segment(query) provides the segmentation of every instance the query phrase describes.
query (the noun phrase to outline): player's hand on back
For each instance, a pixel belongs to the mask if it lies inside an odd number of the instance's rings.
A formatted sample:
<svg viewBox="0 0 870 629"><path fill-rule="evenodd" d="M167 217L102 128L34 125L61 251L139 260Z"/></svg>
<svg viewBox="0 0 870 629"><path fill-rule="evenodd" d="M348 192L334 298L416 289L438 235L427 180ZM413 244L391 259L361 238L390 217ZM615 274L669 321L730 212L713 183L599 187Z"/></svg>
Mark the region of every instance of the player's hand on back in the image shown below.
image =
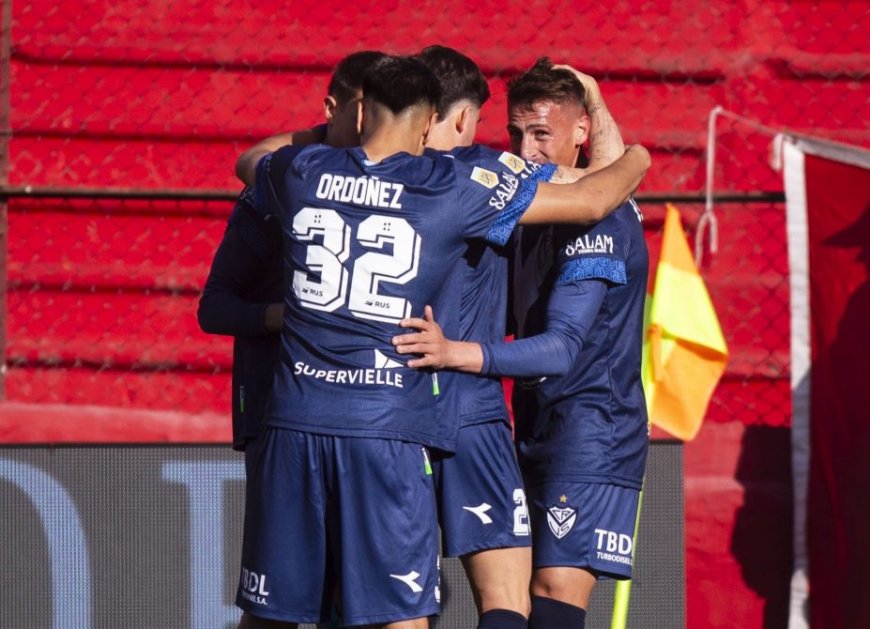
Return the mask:
<svg viewBox="0 0 870 629"><path fill-rule="evenodd" d="M449 341L444 337L441 327L435 320L431 306L425 306L423 318L408 318L401 321L400 326L415 331L395 336L392 340L397 352L401 354L418 354L422 357L409 360L407 366L413 368L427 367L437 369L447 367L448 345Z"/></svg>
<svg viewBox="0 0 870 629"><path fill-rule="evenodd" d="M425 306L424 318L408 318L401 321L400 326L417 331L395 336L392 341L399 354L420 354L420 358L409 360L407 366L413 368L450 369L471 373L480 373L483 366L483 351L478 343L452 340L445 338L442 329L434 319L433 312L430 306Z"/></svg>

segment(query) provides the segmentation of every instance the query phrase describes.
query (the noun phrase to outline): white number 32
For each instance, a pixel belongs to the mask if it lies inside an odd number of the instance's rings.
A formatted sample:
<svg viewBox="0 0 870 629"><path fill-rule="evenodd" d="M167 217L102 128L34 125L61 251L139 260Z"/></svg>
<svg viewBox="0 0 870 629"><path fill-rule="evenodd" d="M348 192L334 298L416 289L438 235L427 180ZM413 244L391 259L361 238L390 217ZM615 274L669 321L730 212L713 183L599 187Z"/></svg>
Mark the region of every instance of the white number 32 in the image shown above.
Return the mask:
<svg viewBox="0 0 870 629"><path fill-rule="evenodd" d="M361 221L356 234L356 241L366 249L383 251L387 245L392 245L392 253L366 252L353 262L353 272L349 283L347 266L351 249L351 228L335 210L305 207L295 215L292 227L293 234L302 242L309 241L306 253L306 271L294 270L292 286L294 293L302 305L311 309L332 312L346 303L351 313L360 318L391 322L396 322L411 315L411 303L404 297L380 295L379 288L382 283L403 285L416 277L418 272L421 240L408 221L402 218L382 215L372 215ZM320 245L314 240L319 237Z"/></svg>

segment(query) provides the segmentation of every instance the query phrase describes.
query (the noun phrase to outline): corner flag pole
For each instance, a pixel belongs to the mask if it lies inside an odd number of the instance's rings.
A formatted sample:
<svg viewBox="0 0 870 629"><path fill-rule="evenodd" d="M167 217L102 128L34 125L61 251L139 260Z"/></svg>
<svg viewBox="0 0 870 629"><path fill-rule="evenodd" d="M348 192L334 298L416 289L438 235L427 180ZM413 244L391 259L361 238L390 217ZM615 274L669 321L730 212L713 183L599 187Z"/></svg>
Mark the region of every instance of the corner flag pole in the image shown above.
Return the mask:
<svg viewBox="0 0 870 629"><path fill-rule="evenodd" d="M626 629L631 587L631 579L616 581L614 596L614 603L611 624L611 629ZM633 539L633 557L636 558L637 543L641 510L643 498L643 489L639 494L638 506Z"/></svg>

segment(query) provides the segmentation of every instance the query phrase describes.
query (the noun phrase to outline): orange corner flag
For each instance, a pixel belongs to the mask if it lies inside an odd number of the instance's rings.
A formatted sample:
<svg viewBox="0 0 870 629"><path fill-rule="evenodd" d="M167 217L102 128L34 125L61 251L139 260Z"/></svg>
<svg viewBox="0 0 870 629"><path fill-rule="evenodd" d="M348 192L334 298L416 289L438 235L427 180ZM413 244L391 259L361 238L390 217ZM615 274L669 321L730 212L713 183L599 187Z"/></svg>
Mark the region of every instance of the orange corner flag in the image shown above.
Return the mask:
<svg viewBox="0 0 870 629"><path fill-rule="evenodd" d="M656 273L654 292L647 304L646 336L643 349L642 376L650 422L685 441L693 439L699 430L711 396L726 367L728 351L710 296L696 266L683 230L678 209L668 203L661 252Z"/></svg>

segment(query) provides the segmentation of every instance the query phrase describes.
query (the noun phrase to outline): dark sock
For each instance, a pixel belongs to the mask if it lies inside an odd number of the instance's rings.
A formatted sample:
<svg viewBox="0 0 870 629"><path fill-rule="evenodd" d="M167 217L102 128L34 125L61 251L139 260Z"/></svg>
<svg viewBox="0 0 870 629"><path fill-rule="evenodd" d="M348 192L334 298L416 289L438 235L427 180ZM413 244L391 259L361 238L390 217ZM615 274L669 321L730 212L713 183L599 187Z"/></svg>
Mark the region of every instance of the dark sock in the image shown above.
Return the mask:
<svg viewBox="0 0 870 629"><path fill-rule="evenodd" d="M502 609L493 609L482 614L479 619L477 629L527 629L527 621L525 617L518 612Z"/></svg>
<svg viewBox="0 0 870 629"><path fill-rule="evenodd" d="M531 613L528 623L528 629L584 629L585 624L586 610L554 599L532 595L532 604Z"/></svg>

